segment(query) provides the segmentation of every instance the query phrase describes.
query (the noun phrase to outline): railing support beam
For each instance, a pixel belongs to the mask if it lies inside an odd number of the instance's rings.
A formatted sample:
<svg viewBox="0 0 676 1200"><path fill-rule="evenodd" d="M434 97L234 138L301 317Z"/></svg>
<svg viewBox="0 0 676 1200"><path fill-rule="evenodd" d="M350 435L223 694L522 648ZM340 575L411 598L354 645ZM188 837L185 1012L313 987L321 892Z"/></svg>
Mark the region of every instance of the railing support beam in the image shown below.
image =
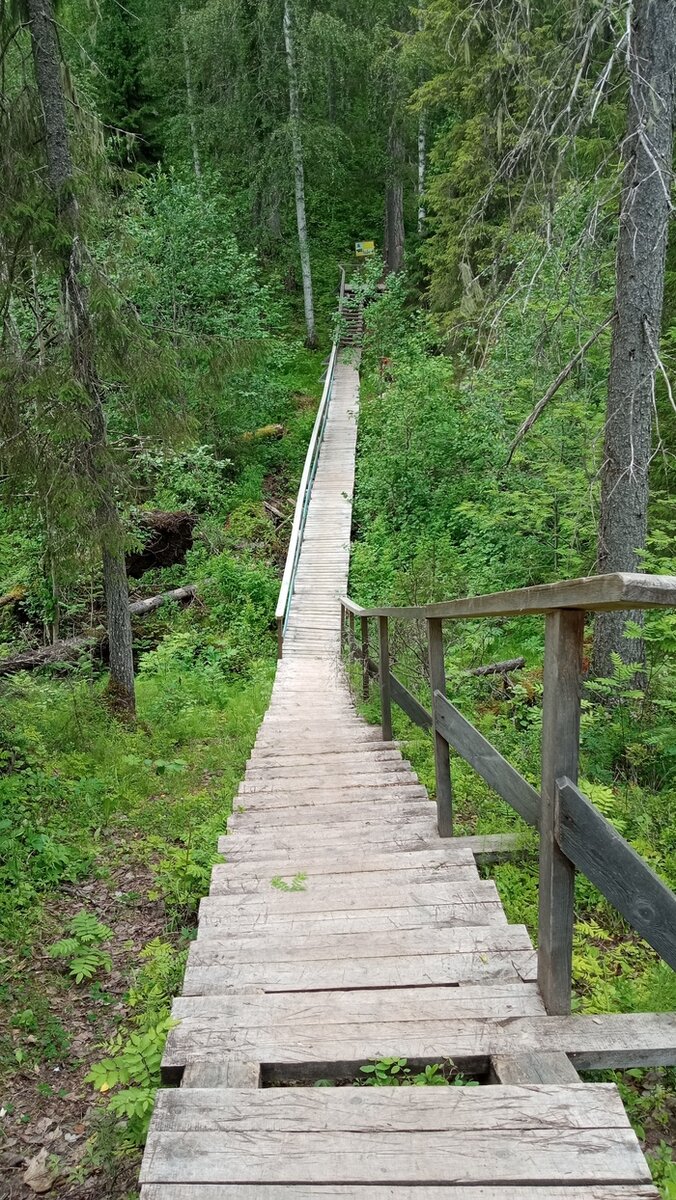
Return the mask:
<svg viewBox="0 0 676 1200"><path fill-rule="evenodd" d="M379 629L379 670L381 709L381 724L383 741L392 741L392 725L391 702L388 617L380 617L378 621Z"/></svg>
<svg viewBox="0 0 676 1200"><path fill-rule="evenodd" d="M430 676L432 696L432 709L434 725L434 746L438 834L442 837L451 837L453 833L453 803L449 746L443 734L437 731L434 709L434 695L437 690L445 697L446 687L443 642L443 624L441 618L431 618L427 620Z"/></svg>
<svg viewBox="0 0 676 1200"><path fill-rule="evenodd" d="M545 637L540 836L538 966L538 981L547 1012L552 1015L567 1015L571 1010L574 884L575 867L559 848L556 838L557 779L565 775L573 782L577 781L579 749L580 705L584 615L583 611L558 609L546 616Z"/></svg>
<svg viewBox="0 0 676 1200"><path fill-rule="evenodd" d="M369 652L369 641L368 618L360 617L361 641L362 681L362 696L365 701L368 701L370 693L370 678L368 666Z"/></svg>

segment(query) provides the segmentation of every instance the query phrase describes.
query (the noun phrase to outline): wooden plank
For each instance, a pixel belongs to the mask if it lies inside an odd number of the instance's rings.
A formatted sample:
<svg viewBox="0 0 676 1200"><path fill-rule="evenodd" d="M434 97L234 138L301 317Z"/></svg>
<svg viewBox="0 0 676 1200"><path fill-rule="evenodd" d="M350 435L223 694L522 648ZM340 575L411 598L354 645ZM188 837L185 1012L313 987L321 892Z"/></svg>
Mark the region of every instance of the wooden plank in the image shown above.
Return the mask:
<svg viewBox="0 0 676 1200"><path fill-rule="evenodd" d="M302 781L306 779L316 779L323 783L328 779L338 780L355 774L364 775L374 774L379 775L400 774L407 769L399 751L385 751L378 758L368 754L355 756L353 760L347 757L337 762L327 762L318 757L304 762L299 754L297 762L281 766L271 765L252 765L247 767L246 778L251 782L268 780L274 783L278 781L283 785L287 780Z"/></svg>
<svg viewBox="0 0 676 1200"><path fill-rule="evenodd" d="M516 981L520 978L533 978L536 967L536 956L529 951L424 954L371 959L329 959L306 961L226 962L222 965L216 965L217 954L213 955L206 966L200 965L198 942L191 944L183 987L185 995L208 995L239 988L262 987L266 992L291 991L307 992L340 988L353 989L440 985L456 986L483 981Z"/></svg>
<svg viewBox="0 0 676 1200"><path fill-rule="evenodd" d="M442 1185L418 1186L327 1185L315 1184L300 1185L296 1183L288 1185L264 1184L147 1184L142 1187L140 1200L333 1200L348 1196L356 1200L659 1200L659 1192L651 1186L605 1184L597 1185L574 1184L570 1185L554 1185L540 1183L534 1187L526 1186L483 1185L466 1187Z"/></svg>
<svg viewBox="0 0 676 1200"><path fill-rule="evenodd" d="M577 609L585 611L606 611L641 608L674 607L676 603L676 577L633 573L616 573L576 579L414 607L361 607L344 595L340 600L347 610L358 616L410 619L441 618L464 619L501 616L515 616L550 612L557 609Z"/></svg>
<svg viewBox="0 0 676 1200"><path fill-rule="evenodd" d="M565 775L576 781L578 765L582 656L584 629L584 612L574 610L554 612L546 618L545 640L540 823L538 962L538 978L547 1010L553 1014L568 1014L571 1007L573 930L574 918L574 866L561 850L556 840L557 778Z"/></svg>
<svg viewBox="0 0 676 1200"><path fill-rule="evenodd" d="M285 828L298 825L318 825L331 829L345 822L377 822L382 825L400 825L410 818L423 818L431 814L430 800L416 798L405 802L348 802L344 804L278 807L267 810L262 806L242 812L235 811L227 820L228 835L239 831L247 833L265 833L278 826Z"/></svg>
<svg viewBox="0 0 676 1200"><path fill-rule="evenodd" d="M676 1065L676 1014L610 1014L602 1016L514 1016L503 1022L487 1018L473 1019L381 1022L371 1030L357 1022L332 1029L321 1023L285 1029L278 1035L275 1029L234 1029L229 1026L218 1032L215 1020L202 1023L186 1019L169 1033L164 1062L169 1068L231 1052L278 1068L292 1066L294 1075L306 1064L336 1064L336 1073L355 1074L354 1066L383 1057L402 1056L415 1060L438 1062L448 1058L461 1064L486 1066L493 1056L538 1052L567 1054L578 1070Z"/></svg>
<svg viewBox="0 0 676 1200"><path fill-rule="evenodd" d="M479 875L473 863L445 871L438 870L433 872L426 868L412 867L408 870L402 867L392 872L382 870L377 873L377 882L385 887L395 888L399 886L410 887L436 879L472 883L479 882ZM275 887L272 880L281 878L282 883L277 885L282 891L292 887L295 875L285 869L280 877L273 872L252 874L249 878L243 875L233 878L229 871L222 872L221 887L230 894L258 895L269 898L271 888ZM347 884L352 890L361 886L369 887L374 885L373 875L366 862L363 869L344 874L332 874L328 870L318 873L301 872L307 877L300 881L296 880L296 887L306 891L311 888L334 889L338 897L340 888Z"/></svg>
<svg viewBox="0 0 676 1200"><path fill-rule="evenodd" d="M406 957L433 954L475 953L490 954L510 950L533 950L524 925L480 927L472 926L455 929L395 930L388 932L332 935L323 932L292 935L270 934L253 937L240 937L234 929L221 937L213 930L202 930L190 948L190 962L192 966L226 965L230 962L307 962L317 960Z"/></svg>
<svg viewBox="0 0 676 1200"><path fill-rule="evenodd" d="M377 1131L316 1134L302 1131L229 1131L220 1134L184 1133L178 1139L171 1134L151 1133L146 1147L140 1182L239 1182L338 1183L361 1182L365 1165L372 1183L426 1183L453 1182L474 1185L485 1182L535 1184L564 1178L586 1183L612 1181L641 1184L651 1180L634 1132L628 1127L623 1129L577 1130L562 1137L560 1130L532 1129L503 1133L494 1129L490 1135L490 1159L486 1152L486 1130L462 1132L462 1154L453 1144L448 1131L403 1132Z"/></svg>
<svg viewBox="0 0 676 1200"><path fill-rule="evenodd" d="M316 1089L302 1088L245 1090L229 1089L191 1089L188 1095L179 1089L159 1091L152 1121L152 1132L227 1132L231 1130L309 1132L323 1133L384 1131L393 1132L448 1131L449 1135L495 1129L518 1132L533 1128L559 1130L627 1129L629 1123L616 1087L610 1084L583 1084L577 1079L571 1086L545 1085L437 1089L431 1088L360 1088Z"/></svg>
<svg viewBox="0 0 676 1200"><path fill-rule="evenodd" d="M491 1060L492 1073L501 1085L553 1084L579 1084L579 1076L565 1053L548 1053L532 1052L527 1054L508 1055L504 1054L494 1056Z"/></svg>
<svg viewBox="0 0 676 1200"><path fill-rule="evenodd" d="M390 686L390 691L392 699L404 712L414 724L425 730L431 730L433 723L431 715L404 686L391 671L389 676Z"/></svg>
<svg viewBox="0 0 676 1200"><path fill-rule="evenodd" d="M278 890L271 885L267 895L249 895L227 889L227 867L215 867L212 875L210 897L217 897L222 908L229 906L237 909L244 920L248 913L283 912L301 915L305 912L339 910L347 913L359 909L388 909L411 905L433 905L454 903L463 906L480 903L500 903L495 883L491 880L483 880L477 883L461 881L438 881L408 886L398 884L388 890L379 885L377 879L367 888L351 888L347 885L338 889L326 889L314 885L301 891ZM302 874L302 858L298 864L298 872Z"/></svg>
<svg viewBox="0 0 676 1200"><path fill-rule="evenodd" d="M337 990L320 993L252 993L209 996L180 996L173 1001L172 1016L178 1019L189 1017L208 1022L219 1035L235 1027L250 1029L255 1027L274 1028L286 1027L297 1028L307 1024L331 1027L343 1025L353 1026L358 1022L375 1034L380 1022L423 1023L433 1020L446 1022L483 1017L505 1020L513 1016L544 1015L544 1007L535 984L497 982L489 988L473 984L462 988L434 987L422 988L416 987L356 992Z"/></svg>
<svg viewBox="0 0 676 1200"><path fill-rule="evenodd" d="M518 853L521 843L519 835L509 834L496 834L494 835L482 835L456 836L446 844L458 847L465 847L471 850L478 865L487 864L508 860Z"/></svg>
<svg viewBox="0 0 676 1200"><path fill-rule="evenodd" d="M242 1061L229 1057L225 1061L190 1063L186 1065L181 1081L181 1088L202 1089L202 1094L210 1096L213 1104L213 1089L237 1089L247 1088L256 1089L260 1087L261 1080L260 1064Z"/></svg>
<svg viewBox="0 0 676 1200"><path fill-rule="evenodd" d="M325 910L300 913L270 911L264 906L242 913L232 904L222 904L217 894L202 899L200 907L200 921L203 927L235 929L243 935L259 930L269 929L284 932L302 932L320 928L332 933L371 932L392 928L409 929L433 926L440 928L474 925L503 925L507 923L503 908L497 899L492 902L472 902L460 901L448 903L422 904L376 909Z"/></svg>
<svg viewBox="0 0 676 1200"><path fill-rule="evenodd" d="M672 968L676 970L676 896L632 847L578 789L570 779L560 779L558 783L558 841L564 854L591 880L632 926Z"/></svg>
<svg viewBox="0 0 676 1200"><path fill-rule="evenodd" d="M329 807L334 804L339 804L387 801L395 797L403 801L409 800L422 800L429 802L426 790L418 783L413 782L406 784L398 783L395 788L380 786L337 789L331 787L306 789L292 793L279 789L270 790L242 791L242 784L233 803L235 812L241 804L247 811L255 808L266 809L304 806Z"/></svg>
<svg viewBox="0 0 676 1200"><path fill-rule="evenodd" d="M538 827L539 821L540 795L507 761L483 735L439 692L434 693L434 712L437 729L456 752L460 754L498 795L513 807L518 814L529 824Z"/></svg>
<svg viewBox="0 0 676 1200"><path fill-rule="evenodd" d="M399 854L365 853L358 848L354 849L349 848L337 859L332 852L312 858L304 868L306 875L329 875L340 877L367 870L371 873L404 871L425 868L438 877L452 879L456 869L473 868L476 873L475 860L471 848L457 847L449 841L439 844L440 849L417 851L404 851ZM227 877L232 883L239 880L245 883L263 877L268 883L276 873L286 877L289 863L287 856L280 856L280 870L271 867L269 860L261 863L237 863L227 864Z"/></svg>
<svg viewBox="0 0 676 1200"><path fill-rule="evenodd" d="M333 786L342 789L349 789L369 787L395 787L399 784L419 783L417 777L408 764L402 763L398 769L387 772L379 771L368 772L358 771L351 773L334 773L331 779ZM281 780L252 780L246 779L239 789L242 794L253 793L270 790L271 786L286 793L316 790L326 786L326 780L316 775L315 778L289 778Z"/></svg>

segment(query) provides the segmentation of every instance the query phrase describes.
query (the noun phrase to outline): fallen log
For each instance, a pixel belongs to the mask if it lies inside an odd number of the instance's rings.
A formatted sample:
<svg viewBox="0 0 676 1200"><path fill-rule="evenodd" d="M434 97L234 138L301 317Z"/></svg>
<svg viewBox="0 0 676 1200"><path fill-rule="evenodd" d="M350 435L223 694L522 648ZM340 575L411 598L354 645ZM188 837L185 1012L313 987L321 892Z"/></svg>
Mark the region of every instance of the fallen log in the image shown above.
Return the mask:
<svg viewBox="0 0 676 1200"><path fill-rule="evenodd" d="M0 676L6 676L52 664L75 661L83 651L96 644L98 638L91 636L83 637L54 642L53 644L22 652L7 658L0 660Z"/></svg>
<svg viewBox="0 0 676 1200"><path fill-rule="evenodd" d="M130 604L129 609L132 616L142 616L157 609L168 601L185 602L193 600L197 593L197 585L188 585Z"/></svg>
<svg viewBox="0 0 676 1200"><path fill-rule="evenodd" d="M467 673L477 676L486 676L496 674L505 674L513 670L522 669L525 665L525 660L522 656L514 659L494 663L471 669Z"/></svg>
<svg viewBox="0 0 676 1200"><path fill-rule="evenodd" d="M40 667L75 661L84 651L103 645L107 638L107 633L103 628L91 634L63 640L44 646L28 650L0 660L0 676L8 676L24 671L36 669ZM171 601L186 603L193 600L197 593L197 585L188 585L142 600L134 602L128 606L132 617L144 616Z"/></svg>

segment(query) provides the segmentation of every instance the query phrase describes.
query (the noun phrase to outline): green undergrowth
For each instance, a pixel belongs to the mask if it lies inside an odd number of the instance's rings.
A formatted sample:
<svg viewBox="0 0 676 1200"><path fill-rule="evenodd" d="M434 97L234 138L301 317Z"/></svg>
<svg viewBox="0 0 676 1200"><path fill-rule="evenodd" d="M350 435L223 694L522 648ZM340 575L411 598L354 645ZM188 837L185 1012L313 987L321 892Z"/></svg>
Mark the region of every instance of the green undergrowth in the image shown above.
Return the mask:
<svg viewBox="0 0 676 1200"><path fill-rule="evenodd" d="M546 411L509 466L505 465L513 432L556 371L547 341L533 345L556 291L545 277L534 291L531 323L513 306L494 327L494 344L479 366L443 355L428 318L411 310L399 281L367 309L350 583L350 595L361 604L413 605L571 577L593 572L595 548L594 514L598 443L603 408L595 402L605 386L605 358L593 354L575 388ZM583 697L580 788L670 886L676 889L676 619L672 613L646 614L647 688L636 689L633 670L616 661L613 678L587 684ZM444 622L447 693L457 707L536 788L539 783L543 677L543 620L536 618ZM676 1009L676 975L629 927L593 885L578 874L573 968L575 1009L589 1013L667 1011ZM512 860L484 870L494 879L510 923L523 923L537 944L538 884L537 837L461 758L452 753L455 829L458 834L519 833L519 850ZM670 1150L676 1114L673 1071L616 1073L631 1118L643 1140L665 1198L674 1196ZM392 671L426 708L430 708L426 630L421 622L389 621ZM432 740L393 706L394 735L432 798L435 787ZM657 479L653 494L647 571L672 574L673 523ZM507 673L480 678L470 674L472 667L522 657L525 664ZM372 722L380 718L376 686L363 713ZM589 663L593 630L590 624L585 639L585 669ZM354 669L355 693L361 693L361 675Z"/></svg>

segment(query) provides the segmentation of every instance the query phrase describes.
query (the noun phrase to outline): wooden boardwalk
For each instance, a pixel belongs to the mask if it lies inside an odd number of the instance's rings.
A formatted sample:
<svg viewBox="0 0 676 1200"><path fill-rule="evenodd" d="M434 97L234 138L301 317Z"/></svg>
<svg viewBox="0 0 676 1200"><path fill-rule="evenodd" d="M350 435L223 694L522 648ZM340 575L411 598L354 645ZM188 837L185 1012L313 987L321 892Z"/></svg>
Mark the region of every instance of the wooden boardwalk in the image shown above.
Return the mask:
<svg viewBox="0 0 676 1200"><path fill-rule="evenodd" d="M270 703L221 847L228 863L214 868L210 894L201 904L200 919L164 1060L166 1089L160 1090L143 1163L141 1200L323 1200L351 1196L379 1200L642 1200L658 1197L615 1086L580 1083L573 1066L600 1062L592 1018L547 1018L535 980L535 956L525 927L508 925L494 883L479 878L471 839L439 839L434 808L401 751L356 715L339 657L338 599L347 585L359 375L346 361L336 371L329 416L312 497L284 647ZM317 1078L354 1079L361 1064L387 1056L456 1064L495 1082L493 1087L312 1088Z"/></svg>

